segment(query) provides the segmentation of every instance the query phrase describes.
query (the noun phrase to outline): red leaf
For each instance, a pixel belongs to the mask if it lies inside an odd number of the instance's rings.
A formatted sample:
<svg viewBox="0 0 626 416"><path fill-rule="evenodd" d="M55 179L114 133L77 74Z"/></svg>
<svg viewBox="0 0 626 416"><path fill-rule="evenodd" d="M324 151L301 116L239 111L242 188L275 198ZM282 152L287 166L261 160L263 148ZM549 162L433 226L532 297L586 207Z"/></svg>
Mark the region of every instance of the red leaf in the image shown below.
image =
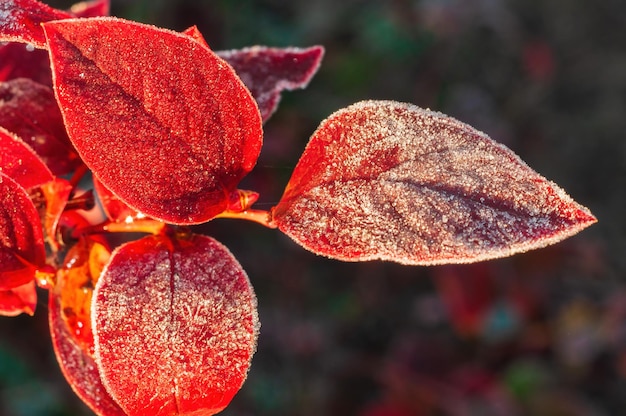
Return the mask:
<svg viewBox="0 0 626 416"><path fill-rule="evenodd" d="M237 74L250 90L260 109L263 121L267 121L276 109L280 100L280 91L305 88L319 67L325 50L322 46L315 46L304 49L292 47L288 48L274 48L259 46L255 46L238 50L220 51L216 53L228 62L235 70Z"/></svg>
<svg viewBox="0 0 626 416"><path fill-rule="evenodd" d="M52 83L49 60L47 51L39 49L34 49L29 45L11 42L0 47L0 81L5 81L18 78L28 78L40 84L50 87L52 87Z"/></svg>
<svg viewBox="0 0 626 416"><path fill-rule="evenodd" d="M0 291L13 289L26 283L34 279L36 267L16 254L15 250L10 248L0 246L0 263L1 267L0 272Z"/></svg>
<svg viewBox="0 0 626 416"><path fill-rule="evenodd" d="M48 241L52 250L56 251L60 248L59 243L56 238L58 225L61 217L65 209L73 188L72 184L68 181L62 178L56 178L41 187L42 192L45 200L45 216L43 222L45 232L48 238Z"/></svg>
<svg viewBox="0 0 626 416"><path fill-rule="evenodd" d="M112 18L96 18L54 22L43 25L48 37L56 91L70 137L80 155L104 186L133 208L151 217L172 223L189 224L205 222L224 210L230 193L255 164L262 144L262 126L257 106L247 90L230 67L212 52L187 36L154 27Z"/></svg>
<svg viewBox="0 0 626 416"><path fill-rule="evenodd" d="M46 42L44 34L40 24L44 22L69 18L73 16L66 12L52 8L38 1L32 0L4 0L0 2L0 41L12 41L25 43L29 43L36 47L46 49Z"/></svg>
<svg viewBox="0 0 626 416"><path fill-rule="evenodd" d="M0 315L7 316L16 316L22 313L26 313L31 316L34 315L37 299L37 297L34 280L23 285L15 287L10 290L0 290Z"/></svg>
<svg viewBox="0 0 626 416"><path fill-rule="evenodd" d="M89 17L108 16L110 13L110 0L93 0L91 1L83 1L75 4L71 6L70 12L74 15L78 17L88 18Z"/></svg>
<svg viewBox="0 0 626 416"><path fill-rule="evenodd" d="M473 128L450 117L403 103L366 101L340 110L322 123L309 142L273 215L277 226L304 247L316 253L348 261L383 259L408 264L466 263L506 256L552 244L576 233L597 221L588 210L575 202L561 189L532 170L511 151Z"/></svg>
<svg viewBox="0 0 626 416"><path fill-rule="evenodd" d="M95 355L103 382L110 394L130 416L141 415L214 414L226 406L245 380L250 360L255 348L258 325L255 297L245 272L226 248L209 237L193 235L186 238L180 237L151 236L126 244L115 250L96 287L92 309L94 329Z"/></svg>
<svg viewBox="0 0 626 416"><path fill-rule="evenodd" d="M61 175L71 172L81 163L67 136L62 117L54 96L52 89L28 79L16 79L0 84L0 125L20 137L36 152L55 175Z"/></svg>
<svg viewBox="0 0 626 416"><path fill-rule="evenodd" d="M39 49L34 49L31 45L12 42L4 45L0 45L0 81L5 81L18 78L29 78L36 82L47 86L52 87L50 64L47 51ZM87 17L104 16L109 14L109 0L93 0L74 4L71 9L71 13L78 17Z"/></svg>
<svg viewBox="0 0 626 416"><path fill-rule="evenodd" d="M76 331L76 327L68 326L67 307L75 315L76 308L72 304L68 305L68 301L75 301L74 297L84 292L80 288L70 287L74 292L68 294L67 269L59 274L59 281L54 289L49 292L49 325L54 349L57 360L66 379L77 395L95 412L100 415L113 416L125 416L126 414L111 397L102 384L97 366L88 348L70 330ZM78 268L82 269L85 264L85 260L79 256L70 258L78 261ZM67 258L65 268L72 267ZM92 280L90 275L87 280ZM78 247L74 252L82 248ZM88 283L84 287L89 288ZM88 302L92 299L90 295Z"/></svg>
<svg viewBox="0 0 626 416"><path fill-rule="evenodd" d="M30 147L17 137L4 129L0 126L0 171L15 181L24 189L29 189L40 186L53 179L51 172Z"/></svg>
<svg viewBox="0 0 626 416"><path fill-rule="evenodd" d="M22 285L33 279L36 266L43 266L45 262L45 253L43 237L38 213L25 190L16 182L0 171L0 256L3 261L0 265L0 290L8 289Z"/></svg>

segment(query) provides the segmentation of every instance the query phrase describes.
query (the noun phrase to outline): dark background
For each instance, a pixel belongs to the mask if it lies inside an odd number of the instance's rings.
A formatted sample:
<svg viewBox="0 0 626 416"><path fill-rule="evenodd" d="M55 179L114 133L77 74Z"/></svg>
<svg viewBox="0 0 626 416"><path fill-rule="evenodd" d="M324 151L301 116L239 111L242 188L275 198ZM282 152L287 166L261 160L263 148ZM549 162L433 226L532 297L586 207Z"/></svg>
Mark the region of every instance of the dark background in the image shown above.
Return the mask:
<svg viewBox="0 0 626 416"><path fill-rule="evenodd" d="M599 223L558 245L505 259L464 266L410 267L381 262L343 263L310 254L276 231L240 221L216 220L198 229L222 241L241 262L257 292L262 329L248 380L223 415L382 416L457 415L618 415L626 409L626 254L625 250L626 96L626 3L621 1L559 0L433 0L357 1L343 0L237 1L114 0L111 14L178 30L196 24L214 50L256 45L285 46L325 45L327 51L321 69L307 89L284 94L279 110L265 126L265 145L257 167L240 187L261 191L259 208L269 209L278 199L311 133L331 112L363 99L394 99L441 111L471 124L512 149L535 170L557 183L598 217ZM45 296L43 292L36 317L0 318L0 416L90 415L63 380L53 355L47 331ZM53 5L67 8L72 2L56 0Z"/></svg>

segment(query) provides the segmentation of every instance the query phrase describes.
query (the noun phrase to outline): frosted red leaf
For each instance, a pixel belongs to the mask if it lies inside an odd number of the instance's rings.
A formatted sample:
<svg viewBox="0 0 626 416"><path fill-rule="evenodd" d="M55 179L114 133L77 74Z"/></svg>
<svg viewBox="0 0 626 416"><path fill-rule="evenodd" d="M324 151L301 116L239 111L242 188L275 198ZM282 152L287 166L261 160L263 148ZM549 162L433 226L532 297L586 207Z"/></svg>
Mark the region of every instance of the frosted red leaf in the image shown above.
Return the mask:
<svg viewBox="0 0 626 416"><path fill-rule="evenodd" d="M92 309L96 360L104 384L109 392L129 416L140 415L215 414L226 406L245 380L252 355L255 349L258 327L255 296L245 272L226 248L211 238L197 235L175 237L151 236L126 244L116 249L96 286Z"/></svg>
<svg viewBox="0 0 626 416"><path fill-rule="evenodd" d="M555 243L580 231L597 221L589 210L573 201L564 191L532 170L510 150L472 127L447 116L408 104L385 101L365 101L336 112L324 121L312 137L294 171L283 196L273 211L274 220L280 229L304 247L316 253L347 261L383 259L408 264L466 263L506 256Z"/></svg>
<svg viewBox="0 0 626 416"><path fill-rule="evenodd" d="M46 44L45 37L40 24L44 22L68 18L73 16L66 12L52 8L47 5L35 0L4 0L0 2L0 41L12 41L25 43L29 43L38 48L46 49Z"/></svg>
<svg viewBox="0 0 626 416"><path fill-rule="evenodd" d="M208 49L186 35L115 18L68 19L44 24L49 44L56 92L70 138L84 161L103 185L132 208L154 218L177 224L191 224L205 222L224 210L230 193L235 190L238 183L255 165L262 142L262 126L256 103L230 66Z"/></svg>
<svg viewBox="0 0 626 416"><path fill-rule="evenodd" d="M32 316L34 314L36 306L37 298L36 290L34 280L27 283L9 290L0 290L0 315L5 316L16 316L22 313L26 313Z"/></svg>
<svg viewBox="0 0 626 416"><path fill-rule="evenodd" d="M24 143L20 138L0 127L0 172L11 178L19 184L23 189L30 189L40 186L53 179L52 173L29 146Z"/></svg>
<svg viewBox="0 0 626 416"><path fill-rule="evenodd" d="M279 104L281 91L305 88L320 66L324 51L323 46L315 46L307 48L276 48L261 46L255 46L238 50L220 51L215 52L228 62L235 70L244 83L250 90L258 105L264 122L274 113Z"/></svg>
<svg viewBox="0 0 626 416"><path fill-rule="evenodd" d="M29 196L23 188L11 178L0 172L0 256L2 261L0 265L0 290L7 290L25 284L34 279L35 267L45 265L45 251L39 216Z"/></svg>
<svg viewBox="0 0 626 416"><path fill-rule="evenodd" d="M96 363L93 358L76 340L63 317L61 302L61 293L53 289L49 295L49 325L54 351L63 374L74 391L96 414L104 416L126 416L126 414L111 397L102 384Z"/></svg>
<svg viewBox="0 0 626 416"><path fill-rule="evenodd" d="M0 83L0 125L18 136L28 144L39 156L55 175L61 175L71 172L81 163L77 154L70 142L64 127L63 119L51 88L37 83L29 79L20 78Z"/></svg>

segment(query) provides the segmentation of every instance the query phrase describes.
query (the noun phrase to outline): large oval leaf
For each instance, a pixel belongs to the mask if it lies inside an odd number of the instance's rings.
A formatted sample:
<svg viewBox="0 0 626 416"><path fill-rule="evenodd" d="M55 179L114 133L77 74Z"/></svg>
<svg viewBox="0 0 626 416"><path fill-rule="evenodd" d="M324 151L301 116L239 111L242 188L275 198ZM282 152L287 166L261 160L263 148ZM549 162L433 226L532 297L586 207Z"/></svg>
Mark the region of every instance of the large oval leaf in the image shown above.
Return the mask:
<svg viewBox="0 0 626 416"><path fill-rule="evenodd" d="M151 217L172 223L188 224L205 222L224 210L230 193L255 164L262 144L262 131L260 115L253 98L229 65L211 51L188 36L154 27L112 18L92 18L52 22L44 25L48 39L55 89L70 137L80 155L104 186L133 208Z"/></svg>
<svg viewBox="0 0 626 416"><path fill-rule="evenodd" d="M43 236L40 220L36 209L25 190L16 182L0 171L0 257L2 261L0 265L0 290L6 290L25 284L34 279L34 274L36 267L45 265L45 252Z"/></svg>
<svg viewBox="0 0 626 416"><path fill-rule="evenodd" d="M150 236L122 246L115 250L95 289L92 311L96 361L104 384L111 395L130 416L141 415L213 414L224 408L239 389L246 377L251 357L255 349L258 326L255 297L244 271L227 249L211 238L194 235L185 237Z"/></svg>
<svg viewBox="0 0 626 416"><path fill-rule="evenodd" d="M316 253L348 261L383 259L409 264L465 263L506 256L551 244L572 235L596 221L588 210L575 202L561 189L532 170L511 151L473 128L450 117L407 104L384 101L369 101L359 103L337 112L324 121L312 137L295 169L282 198L273 211L274 220L280 229L306 248Z"/></svg>

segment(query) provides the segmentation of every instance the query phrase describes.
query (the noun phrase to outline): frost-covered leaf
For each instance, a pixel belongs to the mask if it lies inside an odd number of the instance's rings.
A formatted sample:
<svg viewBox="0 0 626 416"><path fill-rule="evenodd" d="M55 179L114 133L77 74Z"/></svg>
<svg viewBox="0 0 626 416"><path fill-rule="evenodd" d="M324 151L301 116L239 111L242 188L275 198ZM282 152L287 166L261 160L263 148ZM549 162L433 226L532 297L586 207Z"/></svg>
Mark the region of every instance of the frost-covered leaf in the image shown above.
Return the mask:
<svg viewBox="0 0 626 416"><path fill-rule="evenodd" d="M5 41L29 43L36 47L45 49L46 45L45 37L40 23L72 17L72 15L66 12L52 8L47 5L35 0L4 0L0 2L0 41Z"/></svg>
<svg viewBox="0 0 626 416"><path fill-rule="evenodd" d="M589 210L573 201L564 191L532 170L511 151L473 128L450 117L407 104L385 101L369 101L359 103L337 112L324 121L312 137L295 169L282 198L273 211L274 220L280 229L306 248L316 253L348 261L383 259L409 264L465 263L506 256L552 244L578 232L597 221Z"/></svg>
<svg viewBox="0 0 626 416"><path fill-rule="evenodd" d="M40 186L53 179L52 173L34 151L18 137L4 129L0 126L0 172L11 178L19 184L23 189L29 189Z"/></svg>
<svg viewBox="0 0 626 416"><path fill-rule="evenodd" d="M259 111L252 97L229 65L211 51L188 36L142 24L111 18L65 20L44 24L48 39L57 96L70 138L81 156L104 186L133 208L151 217L172 223L189 224L205 222L224 210L230 193L255 164L262 144L262 129Z"/></svg>
<svg viewBox="0 0 626 416"><path fill-rule="evenodd" d="M43 237L38 213L29 196L23 188L11 178L0 172L0 256L2 261L0 265L0 290L6 290L23 285L34 279L34 273L37 266L45 265L45 253Z"/></svg>
<svg viewBox="0 0 626 416"><path fill-rule="evenodd" d="M64 127L63 119L51 88L37 83L29 79L20 78L0 83L0 125L18 136L28 144L39 156L55 175L61 175L71 172L81 163L77 154L70 142Z"/></svg>
<svg viewBox="0 0 626 416"><path fill-rule="evenodd" d="M238 50L220 51L215 52L228 62L235 70L237 74L250 90L258 105L264 122L272 115L278 106L280 99L280 93L284 90L293 90L306 87L319 68L325 49L321 46L315 46L307 48L276 48L261 46L255 46Z"/></svg>
<svg viewBox="0 0 626 416"><path fill-rule="evenodd" d="M152 236L128 243L116 249L96 286L92 310L96 360L104 384L109 392L129 416L140 415L215 414L226 406L245 380L251 357L255 349L258 326L255 297L247 277L239 264L225 247L209 237L192 235L174 237Z"/></svg>

